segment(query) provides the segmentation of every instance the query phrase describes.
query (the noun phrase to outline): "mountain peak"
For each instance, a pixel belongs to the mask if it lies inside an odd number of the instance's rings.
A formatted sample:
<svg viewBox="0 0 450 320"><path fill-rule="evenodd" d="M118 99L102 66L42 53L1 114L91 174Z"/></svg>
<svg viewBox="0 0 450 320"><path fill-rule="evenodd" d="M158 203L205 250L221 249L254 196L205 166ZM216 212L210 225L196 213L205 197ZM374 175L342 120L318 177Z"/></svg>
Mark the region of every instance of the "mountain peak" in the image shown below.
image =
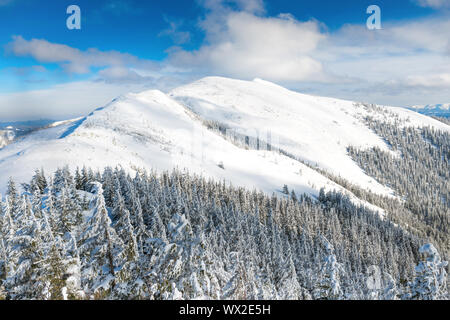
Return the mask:
<svg viewBox="0 0 450 320"><path fill-rule="evenodd" d="M331 189L342 188L325 176L310 168L316 166L331 173L345 177L352 182L381 194L389 194L390 190L369 177L348 155L347 147L378 147L384 150L389 150L383 140L366 126L364 116L384 116L375 110L370 110L350 101L304 95L260 79L248 81L219 77L207 77L178 88L166 94L158 90L150 90L121 96L83 118L54 125L49 128L35 132L0 151L0 179L6 181L13 172L17 181L26 181L43 162L49 172L67 164L72 167L85 165L90 167L121 166L132 172L138 168L152 168L156 170L170 170L174 168L189 168L190 172L221 180L227 180L235 185L263 190L268 193L277 192L285 183L298 194L307 193L317 195L321 187ZM445 125L432 119L398 108L387 108L401 119L410 119L409 125ZM260 141L262 146L243 147L232 140L233 136ZM226 136L210 127L211 122L228 129ZM264 144L271 144L270 150L265 149Z"/></svg>

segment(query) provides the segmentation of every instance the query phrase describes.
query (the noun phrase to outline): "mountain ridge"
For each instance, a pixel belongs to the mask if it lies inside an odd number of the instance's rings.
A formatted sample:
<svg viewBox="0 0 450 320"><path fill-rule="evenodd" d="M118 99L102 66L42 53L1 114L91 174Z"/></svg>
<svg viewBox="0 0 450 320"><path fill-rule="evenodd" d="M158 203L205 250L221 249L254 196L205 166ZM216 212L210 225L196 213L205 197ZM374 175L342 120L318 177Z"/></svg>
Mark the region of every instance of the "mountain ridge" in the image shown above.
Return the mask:
<svg viewBox="0 0 450 320"><path fill-rule="evenodd" d="M191 172L251 189L258 189L268 193L281 193L284 184L297 193L305 193L318 196L320 189L350 192L314 169L316 167L347 179L363 188L384 195L392 195L393 191L365 174L361 168L348 156L346 147L350 145L367 148L375 146L390 151L385 142L364 124L364 117L369 115L391 121L390 117L374 107L336 99L316 97L300 94L263 80L246 81L215 77L209 77L173 90L168 95L158 90L148 90L137 94L131 93L115 99L104 107L97 109L86 117L58 123L45 129L34 132L20 140L0 150L0 178L5 182L0 191L4 191L7 179L11 176L21 182L30 178L37 167L51 171L68 164L71 168L84 165L95 168L121 166L132 172L142 168L150 168L160 171L176 168L187 169ZM262 147L239 146L205 126L205 121L214 120L227 124L231 135L244 132L247 138L269 143L274 147L292 154L301 161ZM450 127L428 117L390 108L407 125L430 125L446 130ZM271 131L270 140L258 133ZM299 123L303 123L302 129L295 126ZM362 202L353 196L356 202Z"/></svg>
<svg viewBox="0 0 450 320"><path fill-rule="evenodd" d="M431 116L450 118L450 103L446 103L448 104L441 104L427 105L407 107L407 109L426 115Z"/></svg>

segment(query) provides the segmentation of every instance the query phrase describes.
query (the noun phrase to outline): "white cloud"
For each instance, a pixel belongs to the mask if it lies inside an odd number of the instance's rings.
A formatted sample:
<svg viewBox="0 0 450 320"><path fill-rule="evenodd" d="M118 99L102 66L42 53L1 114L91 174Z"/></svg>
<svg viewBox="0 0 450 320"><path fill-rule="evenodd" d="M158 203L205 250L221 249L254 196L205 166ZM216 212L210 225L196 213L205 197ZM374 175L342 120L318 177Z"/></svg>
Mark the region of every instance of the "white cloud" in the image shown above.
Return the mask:
<svg viewBox="0 0 450 320"><path fill-rule="evenodd" d="M440 74L420 75L408 76L406 80L406 83L411 86L418 86L430 88L450 88L450 73L438 73Z"/></svg>
<svg viewBox="0 0 450 320"><path fill-rule="evenodd" d="M244 78L260 77L276 81L288 81L319 80L324 78L321 63L313 58L312 54L321 40L326 37L320 31L319 25L316 21L300 22L287 15L279 17L260 17L247 12L227 12L225 19L225 25L206 19L202 25L206 32L207 43L195 51L188 51L177 49L171 52L169 62L177 66L187 66L209 72L213 74L218 74Z"/></svg>
<svg viewBox="0 0 450 320"><path fill-rule="evenodd" d="M93 48L84 51L62 44L52 43L46 40L38 39L27 40L20 36L14 36L13 41L6 45L6 51L17 56L26 57L31 57L42 63L55 63L60 64L63 69L69 73L82 74L86 74L90 72L92 67L101 67L124 66L132 65L146 68L157 69L158 65L152 61L142 60L132 55L115 51L103 51Z"/></svg>
<svg viewBox="0 0 450 320"><path fill-rule="evenodd" d="M447 0L415 0L417 4L423 7L430 7L436 9L445 8L449 8L450 6L450 2Z"/></svg>
<svg viewBox="0 0 450 320"><path fill-rule="evenodd" d="M207 13L200 21L199 25L206 35L203 45L198 50L187 51L177 47L168 50L169 56L168 63L178 68L184 68L186 72L220 75L247 79L257 77L264 78L268 80L285 82L300 81L331 81L332 77L324 73L320 62L313 57L314 51L320 41L326 37L320 30L320 24L316 21L309 21L303 22L296 20L291 14L281 14L276 17L266 17L262 15L266 12L263 0L199 0L200 4L205 8Z"/></svg>
<svg viewBox="0 0 450 320"><path fill-rule="evenodd" d="M348 79L351 83L323 85L313 87L312 92L321 95L335 95L343 98L392 105L408 105L417 103L422 104L443 102L447 102L450 96L448 86L443 75L450 73L450 57L448 53L450 42L450 32L436 32L436 30L450 30L450 21L444 17L393 23L384 23L383 30L370 31L362 25L348 25L335 32L329 33L328 37L320 43L315 53L314 57L321 62L326 71Z"/></svg>
<svg viewBox="0 0 450 320"><path fill-rule="evenodd" d="M450 96L450 32L450 20L441 16L420 20L383 23L383 30L370 31L363 25L347 25L336 31L328 32L318 21L299 21L289 14L281 14L275 17L266 17L263 0L198 0L205 9L206 14L199 21L199 25L205 36L204 41L197 50L189 51L176 47L168 49L168 60L161 62L143 60L130 54L94 49L82 50L38 39L26 40L18 36L6 48L15 55L32 57L42 63L57 63L69 73L90 73L94 67L102 69L90 81L58 86L45 90L0 95L0 118L9 114L81 115L122 93L155 87L165 90L206 75L219 75L245 79L262 78L307 93L392 105L447 103ZM182 44L190 37L180 30L181 23L168 21L170 27L159 34L173 37L175 43Z"/></svg>
<svg viewBox="0 0 450 320"><path fill-rule="evenodd" d="M414 51L425 51L442 53L446 51L450 42L450 32L436 32L436 30L450 30L450 20L443 18L429 18L422 20L415 20L397 23L384 23L383 30L378 30L372 31L361 25L346 25L330 36L328 44L332 46L351 49L352 52L370 52L373 54L404 54L402 55L414 54Z"/></svg>

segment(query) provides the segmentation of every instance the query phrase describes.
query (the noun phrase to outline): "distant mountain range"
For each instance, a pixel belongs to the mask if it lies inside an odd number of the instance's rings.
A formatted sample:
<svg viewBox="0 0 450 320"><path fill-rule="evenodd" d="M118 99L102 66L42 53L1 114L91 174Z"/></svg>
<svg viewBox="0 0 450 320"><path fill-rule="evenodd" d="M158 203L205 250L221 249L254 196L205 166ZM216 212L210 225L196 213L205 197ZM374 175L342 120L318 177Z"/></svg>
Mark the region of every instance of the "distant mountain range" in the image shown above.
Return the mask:
<svg viewBox="0 0 450 320"><path fill-rule="evenodd" d="M0 122L0 149L6 146L14 141L18 138L38 129L44 128L55 122L54 120L42 119L43 120L22 121Z"/></svg>
<svg viewBox="0 0 450 320"><path fill-rule="evenodd" d="M450 103L446 104L439 104L422 106L418 106L408 107L407 109L426 115L439 117L450 118Z"/></svg>

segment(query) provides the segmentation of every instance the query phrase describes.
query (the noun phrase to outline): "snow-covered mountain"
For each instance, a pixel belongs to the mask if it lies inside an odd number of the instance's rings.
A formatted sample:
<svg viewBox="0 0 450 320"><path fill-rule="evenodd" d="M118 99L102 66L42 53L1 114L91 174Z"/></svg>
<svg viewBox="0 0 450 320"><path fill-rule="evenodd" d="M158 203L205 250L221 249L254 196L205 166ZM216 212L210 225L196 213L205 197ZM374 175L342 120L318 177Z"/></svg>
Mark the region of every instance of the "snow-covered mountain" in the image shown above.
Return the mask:
<svg viewBox="0 0 450 320"><path fill-rule="evenodd" d="M141 168L152 168L156 170L187 169L191 172L252 189L259 189L269 193L280 192L285 184L297 193L309 193L317 196L319 189L347 191L316 170L317 167L379 194L389 195L393 192L367 175L347 154L347 146L368 147L377 146L384 150L390 150L384 141L366 126L364 118L369 115L384 121L405 120L404 125L430 126L449 131L450 127L438 121L405 109L392 107L378 108L348 101L304 95L262 80L244 81L215 77L209 77L176 89L167 94L156 90L122 96L83 118L55 123L47 128L33 132L0 150L0 192L4 192L7 179L11 176L18 182L28 181L36 168L43 168L49 172L66 165L72 168L86 166L102 169L106 166L121 166L132 172ZM247 139L260 138L259 148L253 148L233 142L236 136L243 136ZM228 139L217 130L210 130L206 125L212 121L219 126L227 128ZM270 143L270 148L261 148L266 143ZM284 152L275 152L276 147Z"/></svg>
<svg viewBox="0 0 450 320"><path fill-rule="evenodd" d="M422 114L430 116L434 116L441 117L450 118L450 103L446 104L440 104L421 106L416 106L410 107L407 109L415 111Z"/></svg>

